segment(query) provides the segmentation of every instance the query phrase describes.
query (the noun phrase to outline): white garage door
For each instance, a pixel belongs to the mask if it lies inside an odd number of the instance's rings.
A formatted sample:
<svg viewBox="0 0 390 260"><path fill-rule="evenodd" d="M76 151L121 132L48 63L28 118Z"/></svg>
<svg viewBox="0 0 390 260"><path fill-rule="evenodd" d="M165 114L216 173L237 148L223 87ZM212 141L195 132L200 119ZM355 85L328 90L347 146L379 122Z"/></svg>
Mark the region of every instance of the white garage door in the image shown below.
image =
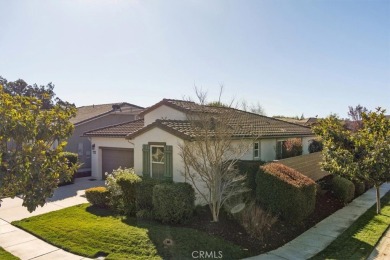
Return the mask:
<svg viewBox="0 0 390 260"><path fill-rule="evenodd" d="M102 178L105 179L105 174L106 172L111 173L111 171L120 167L125 168L133 168L134 166L134 149L109 148L102 148Z"/></svg>

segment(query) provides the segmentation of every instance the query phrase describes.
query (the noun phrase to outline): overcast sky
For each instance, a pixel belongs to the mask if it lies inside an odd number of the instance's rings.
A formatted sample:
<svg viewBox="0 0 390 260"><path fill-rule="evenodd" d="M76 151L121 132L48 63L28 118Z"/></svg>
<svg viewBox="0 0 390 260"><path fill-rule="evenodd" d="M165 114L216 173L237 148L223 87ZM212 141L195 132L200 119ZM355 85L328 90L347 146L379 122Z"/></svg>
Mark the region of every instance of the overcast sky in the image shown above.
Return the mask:
<svg viewBox="0 0 390 260"><path fill-rule="evenodd" d="M268 115L305 116L325 116L335 112L345 118L348 106L360 104L370 109L380 106L390 110L390 0L329 0L325 1L307 0L208 1L180 0L176 1L120 0L11 0L0 0L0 75L11 81L21 78L29 83L46 84L53 81L58 96L79 106L123 101L147 107L164 98L180 99L184 96L194 96L194 85L209 91L209 101L217 99L219 86L223 84L225 88L224 99L246 100L250 103L260 102Z"/></svg>

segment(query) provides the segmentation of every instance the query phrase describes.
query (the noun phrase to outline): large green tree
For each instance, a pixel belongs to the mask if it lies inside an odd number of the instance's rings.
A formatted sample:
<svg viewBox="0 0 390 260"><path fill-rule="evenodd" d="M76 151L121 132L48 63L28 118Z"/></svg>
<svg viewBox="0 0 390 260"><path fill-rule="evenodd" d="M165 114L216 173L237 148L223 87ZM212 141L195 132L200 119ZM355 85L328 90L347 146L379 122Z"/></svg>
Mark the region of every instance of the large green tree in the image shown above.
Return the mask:
<svg viewBox="0 0 390 260"><path fill-rule="evenodd" d="M362 112L362 116L359 128L352 131L344 126L341 120L337 116L332 115L322 120L313 128L315 133L320 136L323 142L323 161L322 165L324 170L352 180L371 182L376 187L377 207L377 213L380 214L380 185L384 182L390 180L390 120L386 119L384 109L378 108L373 112Z"/></svg>
<svg viewBox="0 0 390 260"><path fill-rule="evenodd" d="M44 87L30 86L19 81L14 84L7 83L6 89L0 84L0 198L20 196L23 198L23 204L31 213L38 205L43 206L47 198L51 196L58 184L59 178L69 179L77 166L70 167L63 153L66 141L73 131L73 125L69 122L70 118L75 116L76 110L74 105L54 98L53 86ZM23 86L23 91L18 91L17 86Z"/></svg>

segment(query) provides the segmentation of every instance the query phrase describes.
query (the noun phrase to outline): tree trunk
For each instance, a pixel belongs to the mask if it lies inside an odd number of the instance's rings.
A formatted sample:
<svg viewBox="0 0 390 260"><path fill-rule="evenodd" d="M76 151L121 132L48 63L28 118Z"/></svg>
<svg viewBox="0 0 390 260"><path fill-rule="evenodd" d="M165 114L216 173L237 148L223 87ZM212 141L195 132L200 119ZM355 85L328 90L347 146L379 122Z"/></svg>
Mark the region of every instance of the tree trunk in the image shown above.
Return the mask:
<svg viewBox="0 0 390 260"><path fill-rule="evenodd" d="M381 213L381 209L380 194L380 185L376 184L375 183L376 193L377 209L377 214L380 214Z"/></svg>
<svg viewBox="0 0 390 260"><path fill-rule="evenodd" d="M212 208L212 212L213 222L218 222L219 220L218 211L217 204L216 206L213 202Z"/></svg>

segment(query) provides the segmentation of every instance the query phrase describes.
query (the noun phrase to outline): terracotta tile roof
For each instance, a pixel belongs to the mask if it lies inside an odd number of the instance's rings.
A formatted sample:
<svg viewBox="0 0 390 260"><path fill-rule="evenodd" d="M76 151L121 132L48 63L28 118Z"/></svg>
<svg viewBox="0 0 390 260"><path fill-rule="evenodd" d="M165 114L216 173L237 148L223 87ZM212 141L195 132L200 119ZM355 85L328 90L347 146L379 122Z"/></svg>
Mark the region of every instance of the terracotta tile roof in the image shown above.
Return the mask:
<svg viewBox="0 0 390 260"><path fill-rule="evenodd" d="M187 112L210 112L217 113L221 111L218 107L210 106L203 106L194 102L190 101L181 100L169 99L164 99L150 107L146 108L140 115L142 116L155 109L159 107L160 106L165 105L176 109L180 111Z"/></svg>
<svg viewBox="0 0 390 260"><path fill-rule="evenodd" d="M218 122L218 118L224 118L223 121L228 123L230 128L229 132L232 134L232 138L256 138L279 137L308 136L314 135L313 134L310 128L300 125L276 119L231 108L211 107L203 107L198 105L196 108L197 111L212 113L216 123ZM199 135L200 128L193 124L187 120L155 120L157 121L127 136L131 139L145 132L154 127L158 127L183 139L191 139ZM195 107L195 105L190 104L190 105Z"/></svg>
<svg viewBox="0 0 390 260"><path fill-rule="evenodd" d="M203 106L190 101L168 99L167 98L141 112L140 117L149 111L153 110L162 105L166 105L187 113L207 113L218 124L218 119L228 123L232 138L257 138L280 137L309 136L313 135L312 131L308 127L268 117L231 108L210 106ZM130 122L126 123L122 126L122 124L103 128L87 132L84 136L123 136L127 130L127 138L131 139L155 127L158 127L183 139L191 139L196 137L199 133L200 128L193 124L187 120L157 120L148 126L142 127L140 121L135 125Z"/></svg>
<svg viewBox="0 0 390 260"><path fill-rule="evenodd" d="M130 133L132 133L144 127L144 120L142 119L138 119L138 120L127 122L109 126L104 127L89 131L84 133L84 136L91 137L124 137Z"/></svg>
<svg viewBox="0 0 390 260"><path fill-rule="evenodd" d="M315 152L317 153L313 153L305 155L293 157L285 159L279 160L278 163L285 165L296 170L304 175L305 175L315 181L317 181L323 178L331 173L321 170L320 165L321 160L322 162L322 157L321 152Z"/></svg>
<svg viewBox="0 0 390 260"><path fill-rule="evenodd" d="M76 125L94 118L97 117L107 114L113 111L114 111L113 106L114 105L118 105L122 108L132 108L136 110L140 110L144 108L129 103L123 102L121 103L116 103L104 104L85 106L78 107L76 117L72 118L70 122Z"/></svg>

